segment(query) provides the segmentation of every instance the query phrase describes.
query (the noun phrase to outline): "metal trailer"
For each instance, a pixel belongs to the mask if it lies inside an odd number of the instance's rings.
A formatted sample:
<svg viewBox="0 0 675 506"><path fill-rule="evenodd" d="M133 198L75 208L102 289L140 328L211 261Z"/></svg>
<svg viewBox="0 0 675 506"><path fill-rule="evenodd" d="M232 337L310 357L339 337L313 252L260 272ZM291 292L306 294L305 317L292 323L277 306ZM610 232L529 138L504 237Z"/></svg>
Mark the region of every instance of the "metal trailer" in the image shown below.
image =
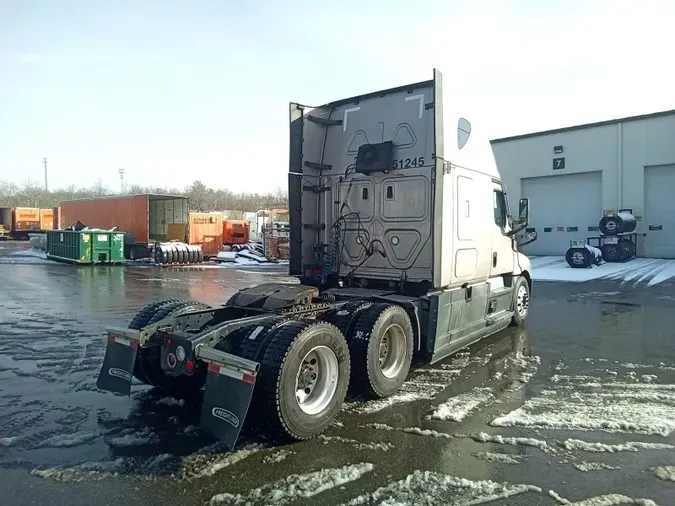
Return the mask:
<svg viewBox="0 0 675 506"><path fill-rule="evenodd" d="M128 328L109 328L107 350L97 384L103 390L129 395L132 377L179 397L201 397L201 426L233 448L245 420L296 441L315 437L327 428L340 409L349 388L375 398L393 395L407 378L413 356L432 363L510 325L522 325L527 318L532 285L530 260L517 251L516 234L527 227L530 201L520 200L518 222L510 217L505 193L496 170L472 170L450 164L451 144L443 144L441 74L436 70L431 80L334 102L314 109L294 103L290 105L290 164L289 171L290 247L289 271L301 284L266 284L239 291L220 307L173 299L150 303L140 310ZM461 149L469 137L470 123L459 120L456 147Z"/></svg>

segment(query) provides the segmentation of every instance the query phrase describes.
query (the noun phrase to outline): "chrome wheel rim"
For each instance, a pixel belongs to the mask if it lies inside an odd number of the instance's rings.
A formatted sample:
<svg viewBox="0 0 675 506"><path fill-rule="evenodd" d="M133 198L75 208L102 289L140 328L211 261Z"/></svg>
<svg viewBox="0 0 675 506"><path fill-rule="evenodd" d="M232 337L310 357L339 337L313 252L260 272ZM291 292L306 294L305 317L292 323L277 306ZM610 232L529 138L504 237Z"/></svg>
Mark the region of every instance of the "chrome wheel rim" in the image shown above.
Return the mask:
<svg viewBox="0 0 675 506"><path fill-rule="evenodd" d="M517 297L517 302L516 307L518 314L522 317L526 315L528 311L529 305L529 296L528 291L526 286L522 285L518 288Z"/></svg>
<svg viewBox="0 0 675 506"><path fill-rule="evenodd" d="M405 330L398 324L392 324L386 330L380 341L379 350L379 363L381 372L385 377L390 379L396 377L400 372L404 365L407 353Z"/></svg>
<svg viewBox="0 0 675 506"><path fill-rule="evenodd" d="M295 389L296 393L296 399L301 410L306 414L313 415L320 413L328 406L333 398L337 388L339 373L339 366L337 357L331 349L325 346L316 346L306 354L296 375Z"/></svg>

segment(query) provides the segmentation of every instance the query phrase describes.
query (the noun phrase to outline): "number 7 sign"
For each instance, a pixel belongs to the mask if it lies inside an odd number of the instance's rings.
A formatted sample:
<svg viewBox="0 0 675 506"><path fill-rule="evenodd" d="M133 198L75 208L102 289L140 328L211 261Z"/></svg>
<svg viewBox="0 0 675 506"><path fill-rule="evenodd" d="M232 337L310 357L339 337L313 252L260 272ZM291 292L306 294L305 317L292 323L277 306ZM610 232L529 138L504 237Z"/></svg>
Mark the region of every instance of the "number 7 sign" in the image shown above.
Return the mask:
<svg viewBox="0 0 675 506"><path fill-rule="evenodd" d="M566 158L563 157L559 158L554 158L553 161L553 170L556 170L565 169L565 159Z"/></svg>

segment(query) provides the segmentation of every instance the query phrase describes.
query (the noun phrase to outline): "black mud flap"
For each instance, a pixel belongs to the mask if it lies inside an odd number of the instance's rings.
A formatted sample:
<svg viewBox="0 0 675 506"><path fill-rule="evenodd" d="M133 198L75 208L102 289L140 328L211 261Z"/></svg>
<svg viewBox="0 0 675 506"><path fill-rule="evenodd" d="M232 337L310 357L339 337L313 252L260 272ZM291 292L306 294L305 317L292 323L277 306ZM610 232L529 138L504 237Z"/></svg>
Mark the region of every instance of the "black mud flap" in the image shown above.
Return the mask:
<svg viewBox="0 0 675 506"><path fill-rule="evenodd" d="M132 376L134 366L138 349L138 343L118 338L115 340L109 339L102 367L96 384L99 389L109 391L117 394L130 395Z"/></svg>
<svg viewBox="0 0 675 506"><path fill-rule="evenodd" d="M252 398L256 377L214 364L209 364L201 416L201 426L225 443L230 450L234 447L242 427Z"/></svg>

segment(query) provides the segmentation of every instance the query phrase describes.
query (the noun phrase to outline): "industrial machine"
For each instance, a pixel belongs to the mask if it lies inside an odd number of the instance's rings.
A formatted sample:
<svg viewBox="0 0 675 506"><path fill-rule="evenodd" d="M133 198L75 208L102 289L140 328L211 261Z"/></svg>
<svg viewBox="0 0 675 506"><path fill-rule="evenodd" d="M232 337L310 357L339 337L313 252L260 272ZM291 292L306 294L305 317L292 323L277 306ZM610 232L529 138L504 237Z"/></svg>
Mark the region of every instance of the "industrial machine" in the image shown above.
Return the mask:
<svg viewBox="0 0 675 506"><path fill-rule="evenodd" d="M289 184L290 252L289 271L301 284L264 284L239 291L221 306L213 308L197 302L168 300L146 304L127 328L109 328L106 355L97 383L100 389L129 395L132 377L179 397L203 392L201 425L232 448L245 421L297 440L315 437L327 428L340 409L348 389L373 397L386 397L395 393L407 378L413 355L432 363L510 325L522 325L528 316L532 285L530 261L518 251L515 236L528 225L529 201L521 198L517 221L512 220L498 171L459 167L448 162L443 136L443 103L440 71L430 80L333 102L315 109L291 102ZM462 149L470 136L470 123L460 118L455 147Z"/></svg>

